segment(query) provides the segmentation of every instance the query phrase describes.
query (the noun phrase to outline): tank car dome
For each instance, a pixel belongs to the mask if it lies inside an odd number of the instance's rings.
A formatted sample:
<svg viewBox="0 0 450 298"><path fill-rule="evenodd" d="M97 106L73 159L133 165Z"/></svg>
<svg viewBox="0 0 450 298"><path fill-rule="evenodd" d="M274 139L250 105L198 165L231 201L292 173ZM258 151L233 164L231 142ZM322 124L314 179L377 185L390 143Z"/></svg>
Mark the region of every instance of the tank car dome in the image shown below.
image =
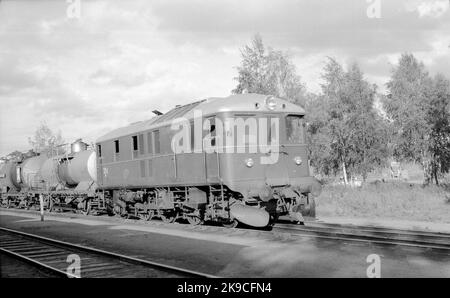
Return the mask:
<svg viewBox="0 0 450 298"><path fill-rule="evenodd" d="M71 145L71 153L76 153L87 150L87 143L83 142L80 138L73 143Z"/></svg>

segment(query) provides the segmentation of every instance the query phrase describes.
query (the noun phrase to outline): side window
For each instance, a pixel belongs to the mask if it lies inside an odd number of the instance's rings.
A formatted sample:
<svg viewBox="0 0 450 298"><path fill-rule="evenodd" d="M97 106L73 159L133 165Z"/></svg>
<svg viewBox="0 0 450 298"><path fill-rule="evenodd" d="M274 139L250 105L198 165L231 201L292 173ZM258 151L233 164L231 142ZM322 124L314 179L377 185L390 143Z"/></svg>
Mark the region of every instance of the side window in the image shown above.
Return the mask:
<svg viewBox="0 0 450 298"><path fill-rule="evenodd" d="M98 150L97 148L98 157L102 157L102 154L101 145L99 145L97 146Z"/></svg>
<svg viewBox="0 0 450 298"><path fill-rule="evenodd" d="M115 148L114 161L118 161L120 157L120 147L119 140L115 140L114 143Z"/></svg>
<svg viewBox="0 0 450 298"><path fill-rule="evenodd" d="M153 132L154 148L155 154L159 154L160 152L160 134L159 130L157 130Z"/></svg>
<svg viewBox="0 0 450 298"><path fill-rule="evenodd" d="M287 133L286 137L288 142L291 143L297 144L301 144L305 143L304 129L304 125L303 116L297 115L290 115L286 117L286 133Z"/></svg>
<svg viewBox="0 0 450 298"><path fill-rule="evenodd" d="M152 134L150 131L148 134L147 132L148 153L151 154L153 153L153 147Z"/></svg>
<svg viewBox="0 0 450 298"><path fill-rule="evenodd" d="M267 119L267 125L268 123L267 132L267 142L271 143L277 139L278 137L279 127L278 117L270 116L268 116Z"/></svg>
<svg viewBox="0 0 450 298"><path fill-rule="evenodd" d="M133 147L133 151L137 151L138 149L138 141L137 136L132 136Z"/></svg>
<svg viewBox="0 0 450 298"><path fill-rule="evenodd" d="M208 119L210 124L210 128L209 131L211 138L211 146L213 146L213 148L216 144L216 132L215 117L212 117Z"/></svg>
<svg viewBox="0 0 450 298"><path fill-rule="evenodd" d="M132 150L133 148L132 156L133 158L137 158L138 152L138 136L132 136Z"/></svg>

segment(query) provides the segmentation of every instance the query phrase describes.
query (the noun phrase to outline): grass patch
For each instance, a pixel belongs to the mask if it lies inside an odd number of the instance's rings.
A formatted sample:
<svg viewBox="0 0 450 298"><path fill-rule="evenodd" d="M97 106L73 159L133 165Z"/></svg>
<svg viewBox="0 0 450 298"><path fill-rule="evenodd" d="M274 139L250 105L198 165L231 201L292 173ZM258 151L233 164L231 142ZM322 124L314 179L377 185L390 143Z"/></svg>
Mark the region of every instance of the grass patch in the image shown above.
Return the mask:
<svg viewBox="0 0 450 298"><path fill-rule="evenodd" d="M450 193L447 187L439 187L432 185L424 187L420 185L399 182L395 183L381 183L375 183L367 184L361 187L355 188L346 187L342 185L325 186L322 193L316 200L317 216L333 216L369 218L386 218L412 220L446 223L450 223Z"/></svg>

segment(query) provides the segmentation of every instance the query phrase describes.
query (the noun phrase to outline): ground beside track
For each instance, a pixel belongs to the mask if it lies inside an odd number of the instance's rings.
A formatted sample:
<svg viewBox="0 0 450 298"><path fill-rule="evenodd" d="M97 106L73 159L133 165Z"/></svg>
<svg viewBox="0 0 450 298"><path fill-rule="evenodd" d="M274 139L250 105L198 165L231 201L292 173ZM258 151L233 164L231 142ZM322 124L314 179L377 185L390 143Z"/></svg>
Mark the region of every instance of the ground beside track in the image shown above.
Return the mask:
<svg viewBox="0 0 450 298"><path fill-rule="evenodd" d="M373 219L367 218L345 217L329 217L323 216L318 218L316 222L321 223L340 224L351 225L388 228L408 230L431 232L435 232L450 233L450 223L441 223L427 222L412 220L402 220L386 218L379 218Z"/></svg>
<svg viewBox="0 0 450 298"><path fill-rule="evenodd" d="M301 237L260 231L227 230L217 227L194 227L186 225L167 225L159 222L145 223L105 217L97 217L66 214L62 215L54 214L48 215L43 223L36 213L1 209L0 214L0 226L111 251L225 277L366 277L366 270L369 265L366 261L368 254L378 254L381 259L381 277L450 277L450 253L398 246L379 246L368 243L340 242L325 239Z"/></svg>
<svg viewBox="0 0 450 298"><path fill-rule="evenodd" d="M385 222L390 221L395 224L396 220L421 222L418 225L424 225L429 224L433 225L444 224L450 224L450 183L444 183L440 186L432 185L425 186L421 183L417 183L398 180L389 182L382 182L379 180L365 183L359 187L351 187L329 183L324 186L320 195L316 199L316 215L320 217L351 218L355 218ZM420 177L424 172L421 170L418 173ZM423 182L423 176L419 181Z"/></svg>

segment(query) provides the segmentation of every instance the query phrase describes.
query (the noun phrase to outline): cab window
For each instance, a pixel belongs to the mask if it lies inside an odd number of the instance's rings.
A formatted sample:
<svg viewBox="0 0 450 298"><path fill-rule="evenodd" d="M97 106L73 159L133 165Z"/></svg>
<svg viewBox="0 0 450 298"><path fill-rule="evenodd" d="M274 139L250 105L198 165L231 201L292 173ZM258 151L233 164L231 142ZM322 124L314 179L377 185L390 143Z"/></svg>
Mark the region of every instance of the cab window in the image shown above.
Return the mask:
<svg viewBox="0 0 450 298"><path fill-rule="evenodd" d="M286 126L287 142L296 144L303 143L305 142L304 131L304 121L303 116L297 115L288 115L286 118Z"/></svg>
<svg viewBox="0 0 450 298"><path fill-rule="evenodd" d="M211 138L211 145L212 147L216 146L216 130L215 121L215 117L212 117L208 119L210 124L210 128L209 131Z"/></svg>

